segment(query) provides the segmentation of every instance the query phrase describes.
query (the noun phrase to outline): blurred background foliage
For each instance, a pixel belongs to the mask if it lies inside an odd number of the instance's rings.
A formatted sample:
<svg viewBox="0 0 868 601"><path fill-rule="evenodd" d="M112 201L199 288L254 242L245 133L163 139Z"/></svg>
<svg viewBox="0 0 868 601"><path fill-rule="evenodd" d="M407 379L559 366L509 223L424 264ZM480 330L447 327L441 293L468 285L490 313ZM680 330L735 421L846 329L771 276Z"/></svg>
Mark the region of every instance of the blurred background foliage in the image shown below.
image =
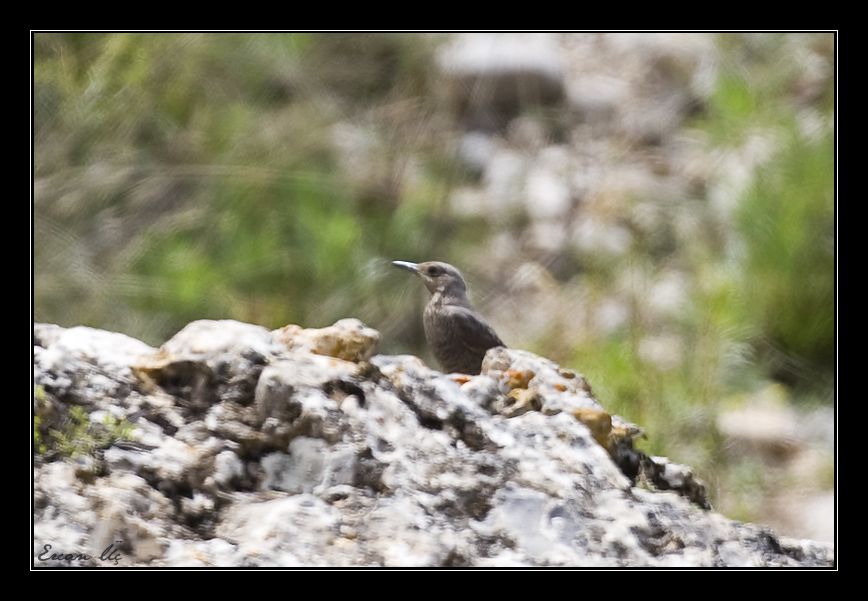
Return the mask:
<svg viewBox="0 0 868 601"><path fill-rule="evenodd" d="M646 427L646 449L692 465L707 482L720 509L736 518L766 520L797 534L825 536L800 529L803 508L830 490L834 365L834 36L830 34L590 34L486 36L480 56L480 36L377 34L39 34L34 37L35 239L35 312L37 321L119 330L157 346L192 319L233 318L275 328L290 323L319 327L353 315L383 332L382 353L412 352L430 360L421 330L422 286L388 267L388 259L443 259L463 268L478 304L511 346L527 348L586 373L603 405ZM753 427L771 414L769 433ZM782 497L799 500L788 514Z"/></svg>

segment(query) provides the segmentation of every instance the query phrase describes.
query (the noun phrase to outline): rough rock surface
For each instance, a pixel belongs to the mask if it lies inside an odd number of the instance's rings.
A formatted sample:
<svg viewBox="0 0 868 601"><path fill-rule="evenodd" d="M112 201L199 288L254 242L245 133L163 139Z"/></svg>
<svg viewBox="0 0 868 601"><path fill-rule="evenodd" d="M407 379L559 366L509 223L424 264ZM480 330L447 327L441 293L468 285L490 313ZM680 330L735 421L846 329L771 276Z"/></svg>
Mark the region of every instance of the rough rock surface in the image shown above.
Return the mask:
<svg viewBox="0 0 868 601"><path fill-rule="evenodd" d="M318 331L292 327L270 332L257 326L229 321L192 322L158 351L120 334L37 324L34 333L35 410L38 434L48 448L34 459L34 565L257 566L796 566L829 566L835 561L830 545L779 538L765 527L735 522L708 510L703 487L686 468L632 450L638 428L606 413L582 376L527 352L501 348L488 351L480 376L443 375L411 356L373 356L378 334L352 319ZM131 433L84 456L72 457L52 448L53 433L68 427L73 406L86 410L93 430L104 427L106 414L132 425Z"/></svg>

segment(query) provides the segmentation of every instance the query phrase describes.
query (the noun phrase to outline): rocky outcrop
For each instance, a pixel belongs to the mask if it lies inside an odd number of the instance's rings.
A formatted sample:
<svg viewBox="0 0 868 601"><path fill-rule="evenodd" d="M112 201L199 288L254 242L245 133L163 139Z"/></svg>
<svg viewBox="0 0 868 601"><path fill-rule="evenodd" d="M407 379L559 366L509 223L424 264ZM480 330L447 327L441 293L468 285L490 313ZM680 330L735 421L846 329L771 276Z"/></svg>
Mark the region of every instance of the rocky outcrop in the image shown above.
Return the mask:
<svg viewBox="0 0 868 601"><path fill-rule="evenodd" d="M488 351L480 376L442 375L414 357L374 355L379 335L356 320L343 320L320 331L291 326L274 331L233 321L200 321L190 324L158 350L120 334L39 324L34 329L34 404L36 448L34 474L34 565L265 566L613 566L829 566L834 561L831 547L817 543L782 539L764 527L734 522L709 510L704 489L688 469L635 451L632 442L641 430L604 411L584 377L528 352L499 348Z"/></svg>

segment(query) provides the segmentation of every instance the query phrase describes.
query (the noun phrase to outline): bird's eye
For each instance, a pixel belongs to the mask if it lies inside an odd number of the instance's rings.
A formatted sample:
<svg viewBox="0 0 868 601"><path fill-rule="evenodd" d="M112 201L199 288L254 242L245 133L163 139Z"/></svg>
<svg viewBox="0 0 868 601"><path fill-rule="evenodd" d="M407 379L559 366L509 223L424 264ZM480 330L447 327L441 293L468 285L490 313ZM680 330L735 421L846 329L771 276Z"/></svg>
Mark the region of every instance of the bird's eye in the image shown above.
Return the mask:
<svg viewBox="0 0 868 601"><path fill-rule="evenodd" d="M435 276L439 274L440 273L440 269L438 267L434 266L430 266L426 269L426 273L431 276Z"/></svg>

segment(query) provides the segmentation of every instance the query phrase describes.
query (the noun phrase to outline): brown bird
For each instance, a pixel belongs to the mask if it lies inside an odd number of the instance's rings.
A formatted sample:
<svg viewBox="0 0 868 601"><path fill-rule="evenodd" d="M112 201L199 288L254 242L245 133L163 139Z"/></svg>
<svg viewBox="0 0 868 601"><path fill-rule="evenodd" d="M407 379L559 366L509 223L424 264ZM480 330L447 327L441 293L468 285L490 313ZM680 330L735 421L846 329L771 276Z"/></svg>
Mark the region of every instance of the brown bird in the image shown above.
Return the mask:
<svg viewBox="0 0 868 601"><path fill-rule="evenodd" d="M488 349L505 345L490 325L474 311L467 297L465 281L458 269L446 263L433 261L418 264L402 261L392 261L394 266L413 272L422 279L431 296L423 314L423 323L427 341L436 359L446 373L480 374L483 357Z"/></svg>

